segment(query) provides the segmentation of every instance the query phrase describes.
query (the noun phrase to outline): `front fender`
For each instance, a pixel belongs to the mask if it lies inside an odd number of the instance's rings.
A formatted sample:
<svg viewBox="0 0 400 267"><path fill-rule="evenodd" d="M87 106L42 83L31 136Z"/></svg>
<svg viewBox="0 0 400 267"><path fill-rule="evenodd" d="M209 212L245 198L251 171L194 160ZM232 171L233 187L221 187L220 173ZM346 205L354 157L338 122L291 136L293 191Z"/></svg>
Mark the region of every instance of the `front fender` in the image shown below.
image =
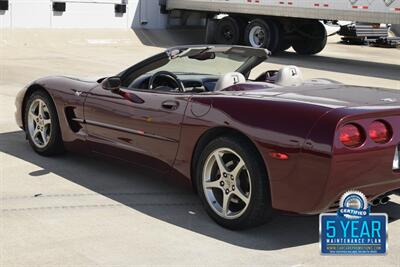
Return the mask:
<svg viewBox="0 0 400 267"><path fill-rule="evenodd" d="M23 127L24 105L29 96L36 90L44 90L51 98L56 108L60 126L61 133L65 146L69 150L85 150L86 129L83 123L84 119L84 103L88 92L93 88L98 85L96 81L84 81L77 79L59 76L52 76L39 79L29 85L18 93L16 100L17 111L15 116L17 123L20 127Z"/></svg>

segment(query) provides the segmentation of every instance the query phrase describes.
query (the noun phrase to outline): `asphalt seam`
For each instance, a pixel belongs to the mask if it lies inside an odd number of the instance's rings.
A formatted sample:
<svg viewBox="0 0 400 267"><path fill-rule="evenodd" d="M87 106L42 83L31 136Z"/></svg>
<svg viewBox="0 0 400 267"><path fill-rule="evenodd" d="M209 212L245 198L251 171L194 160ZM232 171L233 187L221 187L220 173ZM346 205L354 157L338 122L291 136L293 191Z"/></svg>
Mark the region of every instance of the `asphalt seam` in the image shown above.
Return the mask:
<svg viewBox="0 0 400 267"><path fill-rule="evenodd" d="M126 203L122 204L108 204L86 205L81 205L59 206L53 206L37 207L23 208L5 209L1 209L1 212L15 212L24 211L45 210L51 210L72 209L95 208L109 208L125 206L135 207L142 206L157 206L167 207L190 206L201 206L201 203Z"/></svg>
<svg viewBox="0 0 400 267"><path fill-rule="evenodd" d="M44 195L40 194L32 195L21 196L9 197L0 198L0 200L12 200L21 199L42 198L64 197L75 197L96 196L130 196L147 195L151 196L155 195L158 195L163 196L161 195L170 196L172 195L177 196L186 196L193 195L192 193L172 192L138 192L118 193L110 192L112 193L105 193L99 192L97 193L92 193L70 194L56 194Z"/></svg>

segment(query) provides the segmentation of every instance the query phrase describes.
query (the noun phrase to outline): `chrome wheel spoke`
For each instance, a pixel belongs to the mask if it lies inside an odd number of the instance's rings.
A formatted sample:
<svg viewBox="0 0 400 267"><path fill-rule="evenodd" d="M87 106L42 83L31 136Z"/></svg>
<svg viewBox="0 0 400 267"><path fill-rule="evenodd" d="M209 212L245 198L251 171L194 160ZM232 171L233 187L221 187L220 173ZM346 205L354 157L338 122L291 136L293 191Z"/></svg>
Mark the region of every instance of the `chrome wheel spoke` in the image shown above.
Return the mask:
<svg viewBox="0 0 400 267"><path fill-rule="evenodd" d="M38 116L31 111L33 110L29 110L29 112L28 116L29 120L32 120L36 122L38 118Z"/></svg>
<svg viewBox="0 0 400 267"><path fill-rule="evenodd" d="M241 200L247 205L249 204L249 200L251 200L239 190L237 190L234 192L232 193L239 198Z"/></svg>
<svg viewBox="0 0 400 267"><path fill-rule="evenodd" d="M250 203L251 193L252 189L250 175L245 162L241 156L230 148L220 148L211 153L210 153L203 167L203 172L202 177L204 194L208 203L216 214L225 219L235 219L240 217L247 209Z"/></svg>
<svg viewBox="0 0 400 267"><path fill-rule="evenodd" d="M40 133L41 135L41 131L40 130L36 128L33 133L33 135L32 133L33 138L37 138Z"/></svg>
<svg viewBox="0 0 400 267"><path fill-rule="evenodd" d="M28 119L27 123L28 129L31 139L35 145L40 148L44 148L48 143L50 139L51 131L51 116L46 104L42 99L37 99L32 102L29 108Z"/></svg>
<svg viewBox="0 0 400 267"><path fill-rule="evenodd" d="M222 212L223 216L228 216L229 211L229 207L231 196L231 194L224 194L223 197Z"/></svg>
<svg viewBox="0 0 400 267"><path fill-rule="evenodd" d="M231 172L232 174L235 178L236 180L238 177L238 176L240 173L242 169L245 165L244 161L241 158L240 160L237 164L233 171Z"/></svg>
<svg viewBox="0 0 400 267"><path fill-rule="evenodd" d="M41 139L42 137L43 144L47 144L47 142L48 142L46 133L44 131L40 131Z"/></svg>
<svg viewBox="0 0 400 267"><path fill-rule="evenodd" d="M228 172L227 171L225 165L222 158L223 155L219 154L221 153L217 151L216 153L215 151L213 155L217 163L218 167L220 171L220 174Z"/></svg>
<svg viewBox="0 0 400 267"><path fill-rule="evenodd" d="M50 119L46 119L43 121L45 127L46 126L51 124L51 120Z"/></svg>
<svg viewBox="0 0 400 267"><path fill-rule="evenodd" d="M215 181L207 181L205 182L205 186L207 189L216 188L220 188L221 190L220 182L222 181L219 179Z"/></svg>
<svg viewBox="0 0 400 267"><path fill-rule="evenodd" d="M38 115L42 117L40 118L44 118L44 103L41 101L39 101L39 105L38 109L39 107L38 111Z"/></svg>

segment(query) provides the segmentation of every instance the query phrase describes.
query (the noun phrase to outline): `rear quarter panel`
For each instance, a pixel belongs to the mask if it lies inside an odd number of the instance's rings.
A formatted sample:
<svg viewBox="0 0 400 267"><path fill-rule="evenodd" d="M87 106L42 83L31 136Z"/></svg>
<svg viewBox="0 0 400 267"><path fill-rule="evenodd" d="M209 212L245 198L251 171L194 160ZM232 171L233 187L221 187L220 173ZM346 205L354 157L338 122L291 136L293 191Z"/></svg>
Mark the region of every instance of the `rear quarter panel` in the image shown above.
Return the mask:
<svg viewBox="0 0 400 267"><path fill-rule="evenodd" d="M397 147L400 143L400 106L373 106L369 107L347 108L334 111L332 115L342 116L337 124L336 131L333 141L332 154L329 176L324 187L320 194L319 200L313 210L319 211L328 208L326 204L339 199L344 192L350 189L361 190L370 201L378 196L396 189L400 188L400 173L393 170L393 164L395 152ZM366 137L365 142L359 148L349 148L344 146L339 140L339 134L338 129L348 123L356 123L364 130ZM368 135L368 129L371 123L377 120L384 120L392 127L392 135L391 139L388 143L382 144L375 143Z"/></svg>
<svg viewBox="0 0 400 267"><path fill-rule="evenodd" d="M332 109L332 108L293 101L289 101L270 98L266 99L244 98L220 95L222 96L194 96L189 104L182 127L181 142L174 167L186 176L191 178L191 159L198 140L208 131L214 128L221 127L232 128L246 135L254 144L260 152L267 170L271 186L273 206L278 209L292 210L293 206L287 209L289 205L293 204L294 195L291 194L300 190L307 191L311 183L318 178L308 176L315 171L315 175L328 175L329 155L314 153L310 159L302 159L302 149L310 132L318 120ZM270 157L270 152L281 152L289 155L289 160L283 161ZM331 151L332 135L325 138L319 146L327 151ZM298 165L303 163L312 161L308 171L298 182L299 172L303 167ZM325 169L320 172L314 169Z"/></svg>

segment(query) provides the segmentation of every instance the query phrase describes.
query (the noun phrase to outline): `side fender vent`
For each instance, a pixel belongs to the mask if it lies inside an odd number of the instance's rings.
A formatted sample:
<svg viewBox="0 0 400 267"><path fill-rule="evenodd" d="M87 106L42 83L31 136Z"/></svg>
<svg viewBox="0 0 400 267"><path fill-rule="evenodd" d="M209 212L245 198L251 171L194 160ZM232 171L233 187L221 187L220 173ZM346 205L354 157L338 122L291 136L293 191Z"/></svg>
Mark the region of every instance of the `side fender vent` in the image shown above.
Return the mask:
<svg viewBox="0 0 400 267"><path fill-rule="evenodd" d="M74 107L66 107L65 109L65 113L69 126L72 131L76 133L80 131L82 128L81 123L83 122L78 119L77 119L75 114Z"/></svg>

